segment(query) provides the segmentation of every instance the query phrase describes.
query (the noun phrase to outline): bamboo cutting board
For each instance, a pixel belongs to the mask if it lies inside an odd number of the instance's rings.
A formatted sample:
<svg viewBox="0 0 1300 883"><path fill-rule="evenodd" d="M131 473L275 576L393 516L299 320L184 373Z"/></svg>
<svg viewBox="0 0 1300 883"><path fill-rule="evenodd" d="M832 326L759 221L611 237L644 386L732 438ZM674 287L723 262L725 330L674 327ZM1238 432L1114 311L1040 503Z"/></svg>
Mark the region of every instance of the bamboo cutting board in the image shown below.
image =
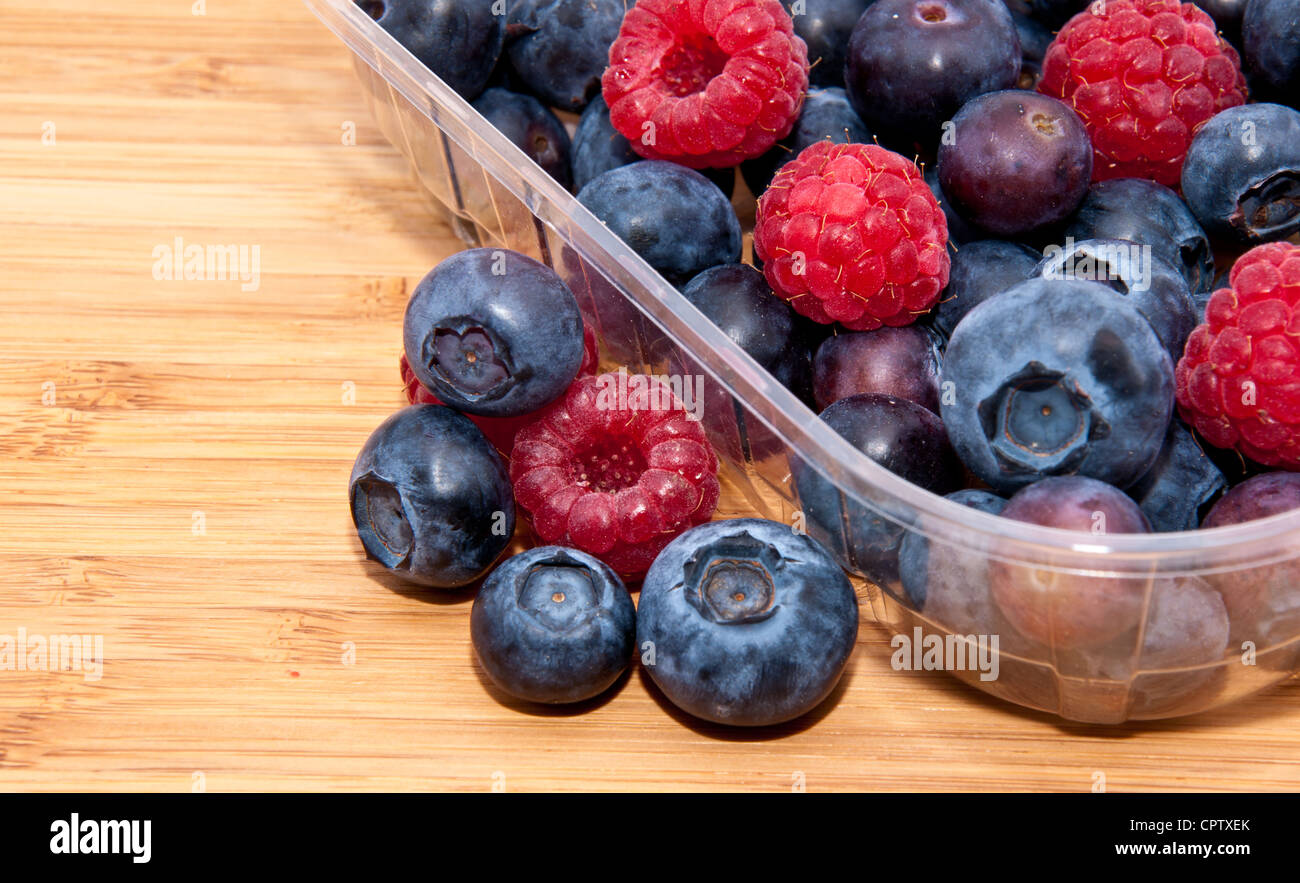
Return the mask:
<svg viewBox="0 0 1300 883"><path fill-rule="evenodd" d="M1300 685L1294 680L1231 708L1190 720L1104 729L1072 724L998 703L942 675L891 671L887 632L864 621L858 650L836 699L805 720L772 731L736 732L693 722L665 705L638 670L581 713L525 708L492 691L477 672L468 639L469 596L406 591L364 560L345 505L351 459L372 429L403 402L396 368L407 288L458 246L364 110L346 50L298 3L52 0L28 5L0 0L0 636L84 635L103 643L103 671L0 671L0 788L7 790L253 790L342 789L571 790L1094 790L1177 789L1300 789ZM258 283L154 278L181 245L258 249ZM723 509L739 515L744 504L731 495Z"/></svg>

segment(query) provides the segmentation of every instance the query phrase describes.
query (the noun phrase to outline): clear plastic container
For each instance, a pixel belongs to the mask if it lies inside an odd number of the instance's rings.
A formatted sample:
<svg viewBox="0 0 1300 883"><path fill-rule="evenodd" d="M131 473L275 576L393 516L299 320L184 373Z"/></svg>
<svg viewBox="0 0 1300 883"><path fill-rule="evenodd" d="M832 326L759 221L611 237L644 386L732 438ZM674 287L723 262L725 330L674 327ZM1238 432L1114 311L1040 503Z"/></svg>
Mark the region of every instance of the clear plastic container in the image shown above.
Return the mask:
<svg viewBox="0 0 1300 883"><path fill-rule="evenodd" d="M1300 512L1211 531L1144 535L1090 535L1034 526L988 515L939 498L889 473L852 448L754 362L580 204L349 0L306 0L307 4L349 48L369 105L384 134L409 160L418 178L468 244L511 248L550 264L567 281L599 336L603 362L654 372L705 376L705 426L721 462L721 479L748 501L756 514L802 528L835 552L848 570L860 576L872 616L893 633L895 667L940 668L997 697L1079 721L1105 723L1186 715L1221 705L1281 681L1300 669ZM880 547L909 532L929 541L925 603L911 601Z"/></svg>

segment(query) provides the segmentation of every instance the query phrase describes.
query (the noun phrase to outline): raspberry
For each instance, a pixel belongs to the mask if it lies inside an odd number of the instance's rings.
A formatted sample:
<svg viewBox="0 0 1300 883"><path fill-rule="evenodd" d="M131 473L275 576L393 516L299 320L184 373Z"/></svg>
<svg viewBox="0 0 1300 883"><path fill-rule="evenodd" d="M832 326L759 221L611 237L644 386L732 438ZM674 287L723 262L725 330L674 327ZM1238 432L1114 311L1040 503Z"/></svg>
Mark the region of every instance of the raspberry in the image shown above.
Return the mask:
<svg viewBox="0 0 1300 883"><path fill-rule="evenodd" d="M1093 181L1130 177L1148 178L1176 190L1187 151L1195 132L1217 112L1245 103L1246 85L1237 51L1217 34L1214 20L1195 5L1174 0L1102 0L1072 18L1061 30L1046 52L1039 91L1070 103L1088 128L1094 147Z"/></svg>
<svg viewBox="0 0 1300 883"><path fill-rule="evenodd" d="M508 456L518 430L535 419L535 413L511 417L487 417L475 415L465 415L471 419L499 451ZM419 382L403 353L399 360L399 368L407 401L412 404L443 404L436 395ZM590 324L584 323L584 354L578 373L579 377L596 374L598 356L596 338Z"/></svg>
<svg viewBox="0 0 1300 883"><path fill-rule="evenodd" d="M669 160L693 168L724 168L761 155L788 134L799 115L808 83L807 47L794 33L792 19L778 0L642 0L625 15L617 40L610 46L609 65L602 78L603 95L609 108L611 123L643 158Z"/></svg>
<svg viewBox="0 0 1300 883"><path fill-rule="evenodd" d="M575 547L603 560L623 577L642 576L660 550L683 530L710 519L718 499L717 460L699 422L691 419L667 385L643 374L626 377L626 395L619 395L620 376L606 374L599 377L584 376L575 381L564 398L549 405L533 423L518 432L511 455L510 474L519 506L530 516L535 531L544 543Z"/></svg>
<svg viewBox="0 0 1300 883"><path fill-rule="evenodd" d="M1235 263L1229 277L1229 287L1214 292L1206 307L1206 323L1193 330L1176 370L1177 398L1182 416L1214 446L1233 449L1263 465L1300 472L1300 247L1286 243L1270 243L1250 250Z"/></svg>
<svg viewBox="0 0 1300 883"><path fill-rule="evenodd" d="M909 324L932 307L949 279L946 218L914 162L876 145L814 143L781 168L758 202L753 242L771 288L803 315L822 323L839 322L853 331Z"/></svg>

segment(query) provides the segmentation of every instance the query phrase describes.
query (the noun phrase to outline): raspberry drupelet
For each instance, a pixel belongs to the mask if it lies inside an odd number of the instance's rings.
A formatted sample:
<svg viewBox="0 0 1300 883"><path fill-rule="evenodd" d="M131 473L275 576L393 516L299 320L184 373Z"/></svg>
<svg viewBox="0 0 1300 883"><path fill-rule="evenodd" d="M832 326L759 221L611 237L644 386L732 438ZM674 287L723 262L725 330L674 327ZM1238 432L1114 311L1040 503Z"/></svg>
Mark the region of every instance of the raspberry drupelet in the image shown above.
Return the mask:
<svg viewBox="0 0 1300 883"><path fill-rule="evenodd" d="M909 324L930 310L948 281L950 265L946 218L914 162L876 145L825 143L812 144L782 168L758 202L753 242L771 288L803 315L821 323L837 322L854 331Z"/></svg>
<svg viewBox="0 0 1300 883"><path fill-rule="evenodd" d="M1263 465L1300 472L1300 333L1300 247L1286 243L1272 243L1250 250L1235 263L1229 277L1229 287L1215 291L1206 308L1205 322L1192 332L1176 371L1177 399L1182 416L1216 447L1231 448Z"/></svg>
<svg viewBox="0 0 1300 883"><path fill-rule="evenodd" d="M601 82L612 125L646 158L668 160L696 169L729 167L763 154L789 133L801 110L808 83L807 47L794 33L792 19L778 0L641 0L626 13L618 37L610 48L609 63Z"/></svg>
<svg viewBox="0 0 1300 883"><path fill-rule="evenodd" d="M1104 0L1077 14L1063 27L1046 52L1039 91L1071 104L1088 129L1094 148L1093 180L1134 177L1152 180L1177 190L1184 159L1196 130L1218 112L1245 103L1247 88L1237 51L1217 34L1214 20L1195 5L1174 0Z"/></svg>

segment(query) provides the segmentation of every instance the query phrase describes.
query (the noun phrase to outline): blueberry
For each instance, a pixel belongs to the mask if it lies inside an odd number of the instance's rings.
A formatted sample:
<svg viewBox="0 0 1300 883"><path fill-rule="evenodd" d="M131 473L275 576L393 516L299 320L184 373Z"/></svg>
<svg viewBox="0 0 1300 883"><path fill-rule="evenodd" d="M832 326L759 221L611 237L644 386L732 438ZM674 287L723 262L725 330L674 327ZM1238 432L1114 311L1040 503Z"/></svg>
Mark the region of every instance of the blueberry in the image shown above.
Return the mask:
<svg viewBox="0 0 1300 883"><path fill-rule="evenodd" d="M1150 581L1149 574L1136 579L1120 573L1047 567L1042 561L1030 564L998 556L991 561L989 569L991 594L997 607L1024 637L1059 650L1101 645L1132 630L1142 620L1144 595ZM1017 492L1003 509L1000 516L1028 523L1079 532L1087 543L1103 544L1108 534L1141 534L1150 531L1145 516L1130 498L1109 484L1079 475L1048 477Z"/></svg>
<svg viewBox="0 0 1300 883"><path fill-rule="evenodd" d="M508 250L483 248L459 252L443 261L421 280L407 304L404 322L405 355L416 377L444 403L472 414L493 417L516 416L535 411L561 395L577 375L583 356L583 321L573 294L550 268L526 256Z"/></svg>
<svg viewBox="0 0 1300 883"><path fill-rule="evenodd" d="M1000 240L978 240L962 245L952 257L949 283L932 315L932 325L946 337L950 337L960 320L974 307L1028 279L1033 275L1042 257L1038 252L1022 244Z"/></svg>
<svg viewBox="0 0 1300 883"><path fill-rule="evenodd" d="M1229 648L1229 616L1223 597L1202 579L1193 575L1158 579L1154 582L1144 624L1142 647L1138 662L1139 674L1133 678L1130 718L1141 719L1189 714L1207 707L1215 694L1224 671L1214 664L1221 662ZM1127 673L1121 671L1119 681Z"/></svg>
<svg viewBox="0 0 1300 883"><path fill-rule="evenodd" d="M1018 89L983 94L967 102L952 120L952 130L945 134L938 152L937 170L941 187L958 214L976 226L1002 236L1017 236L1057 223L1073 213L1086 194L1092 174L1093 152L1089 136L1077 114L1067 105L1051 97Z"/></svg>
<svg viewBox="0 0 1300 883"><path fill-rule="evenodd" d="M579 550L544 545L516 555L498 566L481 586L471 610L470 635L478 661L493 683L513 697L540 703L571 703L594 697L609 688L627 667L633 655L636 620L635 608L622 581L606 564Z"/></svg>
<svg viewBox="0 0 1300 883"><path fill-rule="evenodd" d="M413 405L393 414L373 432L357 457L350 479L349 496L353 520L368 556L404 580L421 585L448 589L465 585L480 577L509 543L516 525L513 492L502 458L468 417L438 405Z"/></svg>
<svg viewBox="0 0 1300 883"><path fill-rule="evenodd" d="M1248 0L1197 0L1196 5L1213 18L1221 35L1239 49L1243 46L1242 29L1245 12L1248 5Z"/></svg>
<svg viewBox="0 0 1300 883"><path fill-rule="evenodd" d="M807 54L811 67L808 78L813 86L843 86L847 47L853 27L873 0L782 0L782 4L792 16L795 32L807 44Z"/></svg>
<svg viewBox="0 0 1300 883"><path fill-rule="evenodd" d="M986 577L982 572L986 566L985 558L977 555L945 556L932 567L930 559L931 541L920 529L906 532L900 546L899 557L900 581L909 602L934 622L960 633L996 633L996 629L990 629L991 618L982 612L990 609ZM973 509L990 514L999 515L1006 504L1006 500L986 490L965 489L946 495L947 499ZM970 610L972 603L978 606L980 610Z"/></svg>
<svg viewBox="0 0 1300 883"><path fill-rule="evenodd" d="M800 115L789 135L765 154L741 164L741 173L752 193L761 195L781 167L811 144L828 139L834 143L871 143L871 135L850 104L844 88L827 87L809 89Z"/></svg>
<svg viewBox="0 0 1300 883"><path fill-rule="evenodd" d="M1051 29L1035 19L1017 12L1013 9L1013 20L1021 47L1022 57L1021 70L1017 85L1021 89L1034 89L1041 77L1042 65L1047 49L1054 38Z"/></svg>
<svg viewBox="0 0 1300 883"><path fill-rule="evenodd" d="M1216 3L1244 6L1246 10L1241 15L1243 67L1249 79L1252 95L1257 100L1274 101L1294 106L1300 91L1300 0L1252 0L1244 4L1238 0L1215 0Z"/></svg>
<svg viewBox="0 0 1300 883"><path fill-rule="evenodd" d="M563 125L553 112L531 96L514 93L501 88L488 88L473 103L474 108L513 143L567 189L572 189L573 179L570 164L570 138Z"/></svg>
<svg viewBox="0 0 1300 883"><path fill-rule="evenodd" d="M1211 286L1214 275L1213 253L1205 232L1184 202L1171 190L1155 182L1142 179L1128 178L1103 181L1094 184L1063 234L1078 241L1093 239L1119 239L1150 245L1154 253L1179 269L1192 292L1204 291Z"/></svg>
<svg viewBox="0 0 1300 883"><path fill-rule="evenodd" d="M1300 112L1279 104L1248 104L1220 112L1206 122L1194 137L1183 168L1182 187L1188 205L1207 232L1243 243L1258 243L1287 238L1300 230Z"/></svg>
<svg viewBox="0 0 1300 883"><path fill-rule="evenodd" d="M487 85L502 52L505 35L505 16L493 13L497 4L474 0L356 0L357 4L432 72L467 100L476 98Z"/></svg>
<svg viewBox="0 0 1300 883"><path fill-rule="evenodd" d="M944 195L939 182L936 165L932 163L924 166L924 179L944 213L947 224L949 243L960 244L977 241L985 238L987 233L977 230L957 213L948 198Z"/></svg>
<svg viewBox="0 0 1300 883"><path fill-rule="evenodd" d="M1050 475L1077 474L1107 481L1121 488L1132 485L1151 468L1163 444L1174 403L1173 362L1149 323L1131 303L1100 283L1087 281L1031 279L977 306L958 324L944 353L943 382L952 384L953 395L944 397L940 409L952 443L968 468L999 493L1009 493Z"/></svg>
<svg viewBox="0 0 1300 883"><path fill-rule="evenodd" d="M813 389L818 409L824 409L835 402L856 394L874 393L902 398L920 405L937 414L939 409L941 356L939 335L924 326L915 324L902 327L884 327L870 331L840 333L823 341L813 359Z"/></svg>
<svg viewBox="0 0 1300 883"><path fill-rule="evenodd" d="M601 96L597 95L588 103L581 116L572 143L572 163L575 191L581 190L589 181L609 170L641 161L642 157L634 151L628 139L617 131L610 122L608 107ZM734 191L735 170L731 168L698 170L711 181L730 199Z"/></svg>
<svg viewBox="0 0 1300 883"><path fill-rule="evenodd" d="M745 264L726 264L708 269L697 275L681 291L684 297L727 334L732 340L780 383L802 398L811 399L811 355L795 313L787 303L773 294L762 273Z"/></svg>
<svg viewBox="0 0 1300 883"><path fill-rule="evenodd" d="M1226 479L1201 447L1193 435L1177 418L1170 425L1166 440L1152 468L1127 491L1139 505L1155 530L1161 532L1195 530L1207 509L1227 487Z"/></svg>
<svg viewBox="0 0 1300 883"><path fill-rule="evenodd" d="M1015 87L1019 77L1022 54L1012 17L1002 0L876 0L855 24L849 43L845 82L850 100L865 124L885 141L906 153L914 143L927 150L939 140L942 122L950 119L967 100L979 94Z"/></svg>
<svg viewBox="0 0 1300 883"><path fill-rule="evenodd" d="M938 417L925 407L903 399L877 394L860 394L839 400L821 412L821 419L855 448L890 472L934 493L945 494L961 488L962 471ZM911 514L892 510L881 500L870 500L870 507L844 496L837 486L801 460L792 462L792 473L808 529L821 540L851 569L861 572L878 585L890 589L898 580L898 547L904 531L902 524Z"/></svg>
<svg viewBox="0 0 1300 883"><path fill-rule="evenodd" d="M732 206L719 189L699 173L671 162L645 160L607 171L588 182L578 193L578 200L672 284L680 287L704 269L722 264L739 263L741 255L741 227Z"/></svg>
<svg viewBox="0 0 1300 883"><path fill-rule="evenodd" d="M1053 246L1046 250L1046 255L1035 270L1035 275L1051 280L1068 278L1095 281L1106 285L1129 300L1148 321L1175 363L1182 356L1186 339L1198 323L1198 315L1185 281L1176 268L1154 254L1150 247L1127 241L1098 239L1079 242L1067 241L1064 247Z"/></svg>
<svg viewBox="0 0 1300 883"><path fill-rule="evenodd" d="M1035 19L1054 31L1060 29L1068 20L1088 7L1095 0L1028 0L1029 14Z"/></svg>
<svg viewBox="0 0 1300 883"><path fill-rule="evenodd" d="M699 525L673 540L656 558L643 582L637 618L637 642L649 675L670 701L691 715L716 723L760 727L783 722L807 713L826 698L839 680L855 645L859 618L857 599L845 575L821 546L785 525L760 519L735 519Z"/></svg>
<svg viewBox="0 0 1300 883"><path fill-rule="evenodd" d="M514 0L508 19L509 40L506 51L513 68L530 89L549 105L572 111L581 111L593 96L599 94L601 77L607 64L610 47L617 36L628 4L623 0Z"/></svg>

